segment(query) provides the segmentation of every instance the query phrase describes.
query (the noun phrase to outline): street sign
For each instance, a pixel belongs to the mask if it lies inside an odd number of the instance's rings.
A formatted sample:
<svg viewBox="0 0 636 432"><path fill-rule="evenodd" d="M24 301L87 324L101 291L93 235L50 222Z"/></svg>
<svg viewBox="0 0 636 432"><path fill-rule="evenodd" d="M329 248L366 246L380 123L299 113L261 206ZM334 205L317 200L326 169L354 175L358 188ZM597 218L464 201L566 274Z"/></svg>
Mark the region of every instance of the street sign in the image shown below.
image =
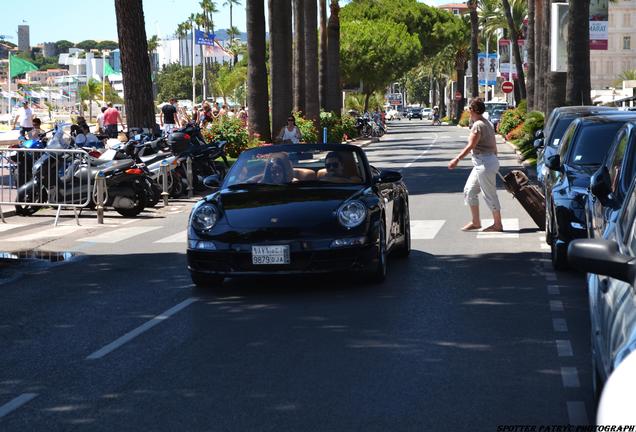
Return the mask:
<svg viewBox="0 0 636 432"><path fill-rule="evenodd" d="M214 44L215 34L213 33L209 33L195 29L195 34L196 44L203 45L213 46Z"/></svg>
<svg viewBox="0 0 636 432"><path fill-rule="evenodd" d="M454 97L456 101L461 101L462 99L462 93L458 91L456 91Z"/></svg>
<svg viewBox="0 0 636 432"><path fill-rule="evenodd" d="M509 81L504 81L501 87L503 92L506 93L510 93L514 90L514 86L513 82Z"/></svg>

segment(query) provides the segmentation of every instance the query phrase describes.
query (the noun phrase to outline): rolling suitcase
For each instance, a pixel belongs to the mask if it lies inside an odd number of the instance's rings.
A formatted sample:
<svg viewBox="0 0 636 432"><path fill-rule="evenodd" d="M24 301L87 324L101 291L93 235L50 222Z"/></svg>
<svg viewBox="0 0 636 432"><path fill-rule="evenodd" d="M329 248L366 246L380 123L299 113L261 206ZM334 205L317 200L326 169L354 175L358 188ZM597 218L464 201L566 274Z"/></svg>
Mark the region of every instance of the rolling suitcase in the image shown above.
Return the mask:
<svg viewBox="0 0 636 432"><path fill-rule="evenodd" d="M545 220L546 216L545 203L545 198L537 186L529 184L528 178L522 171L516 170L512 170L504 176L499 174L506 188L521 204L526 211L541 230L545 230Z"/></svg>

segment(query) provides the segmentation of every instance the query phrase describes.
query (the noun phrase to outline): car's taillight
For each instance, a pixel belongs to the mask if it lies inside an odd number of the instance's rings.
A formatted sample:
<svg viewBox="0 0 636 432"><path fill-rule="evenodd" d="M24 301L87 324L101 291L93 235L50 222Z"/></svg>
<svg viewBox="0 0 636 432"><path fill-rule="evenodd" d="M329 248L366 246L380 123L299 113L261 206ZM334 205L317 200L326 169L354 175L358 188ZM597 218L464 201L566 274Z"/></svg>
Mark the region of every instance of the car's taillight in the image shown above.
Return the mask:
<svg viewBox="0 0 636 432"><path fill-rule="evenodd" d="M138 168L132 168L125 171L126 174L139 175L143 174L143 170L142 170Z"/></svg>

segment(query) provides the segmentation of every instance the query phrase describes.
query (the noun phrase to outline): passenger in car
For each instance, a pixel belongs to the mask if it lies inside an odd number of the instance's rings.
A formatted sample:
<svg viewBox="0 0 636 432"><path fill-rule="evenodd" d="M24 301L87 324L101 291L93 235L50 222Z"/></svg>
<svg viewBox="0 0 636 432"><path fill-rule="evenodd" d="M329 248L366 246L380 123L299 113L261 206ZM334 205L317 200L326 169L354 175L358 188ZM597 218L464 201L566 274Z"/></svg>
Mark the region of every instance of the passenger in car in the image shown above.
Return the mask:
<svg viewBox="0 0 636 432"><path fill-rule="evenodd" d="M261 182L269 184L283 184L292 182L294 179L294 171L291 162L286 153L273 153L266 164L264 174Z"/></svg>

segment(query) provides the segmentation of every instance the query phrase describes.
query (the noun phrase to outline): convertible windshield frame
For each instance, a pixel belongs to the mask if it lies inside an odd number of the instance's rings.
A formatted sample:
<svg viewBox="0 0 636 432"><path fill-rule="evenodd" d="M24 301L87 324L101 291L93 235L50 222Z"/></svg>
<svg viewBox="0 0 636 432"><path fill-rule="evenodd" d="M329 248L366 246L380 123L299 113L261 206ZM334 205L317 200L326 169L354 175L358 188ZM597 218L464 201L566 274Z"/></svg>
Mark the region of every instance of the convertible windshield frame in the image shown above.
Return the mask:
<svg viewBox="0 0 636 432"><path fill-rule="evenodd" d="M227 174L221 187L235 189L242 184L257 183L262 185L315 186L323 186L327 187L337 185L342 186L347 185L368 186L372 184L372 176L368 161L364 152L359 146L344 144L284 144L282 145L268 145L252 148L242 152ZM272 183L262 178L267 161L274 155L284 155L291 164L296 175L298 169L313 169L317 176L320 170L324 168L324 159L314 159L312 155L324 155L330 151L339 152L352 152L352 162L349 166L353 163L358 173L363 175L348 177L347 181L330 180L323 176L324 180L312 179L298 179L294 174L294 180L290 182ZM307 161L307 166L303 166L303 161ZM262 168L259 161L263 161ZM257 178L261 174L261 179Z"/></svg>

